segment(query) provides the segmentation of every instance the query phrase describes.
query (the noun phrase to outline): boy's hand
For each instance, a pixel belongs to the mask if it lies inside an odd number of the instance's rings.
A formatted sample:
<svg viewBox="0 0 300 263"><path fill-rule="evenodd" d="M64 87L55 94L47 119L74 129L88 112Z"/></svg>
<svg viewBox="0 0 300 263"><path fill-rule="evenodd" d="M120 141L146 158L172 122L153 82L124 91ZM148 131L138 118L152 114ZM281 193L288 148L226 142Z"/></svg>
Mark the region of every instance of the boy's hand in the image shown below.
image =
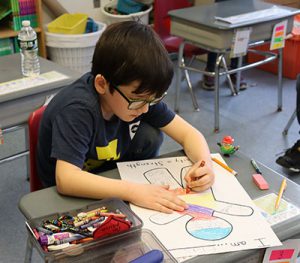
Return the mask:
<svg viewBox="0 0 300 263"><path fill-rule="evenodd" d="M194 191L200 192L205 190L212 186L213 185L215 176L211 166L205 164L202 166L200 162L197 162L191 167L187 173L184 178L186 182L187 187Z"/></svg>
<svg viewBox="0 0 300 263"><path fill-rule="evenodd" d="M182 211L188 208L188 205L182 200L173 192L168 190L169 186L156 185L152 184L142 184L135 187L131 193L130 202L136 205L166 213L171 213L174 211Z"/></svg>

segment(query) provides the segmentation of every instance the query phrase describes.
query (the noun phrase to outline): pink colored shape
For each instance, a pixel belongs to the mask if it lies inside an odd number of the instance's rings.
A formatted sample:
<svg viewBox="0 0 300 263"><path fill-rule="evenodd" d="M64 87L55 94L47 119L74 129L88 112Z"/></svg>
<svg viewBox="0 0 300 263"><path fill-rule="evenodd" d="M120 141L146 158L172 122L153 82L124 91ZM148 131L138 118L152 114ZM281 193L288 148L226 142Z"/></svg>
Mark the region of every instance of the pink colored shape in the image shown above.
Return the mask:
<svg viewBox="0 0 300 263"><path fill-rule="evenodd" d="M292 258L294 251L294 249L286 249L282 250L274 250L272 251L269 259L270 261L273 260L289 259Z"/></svg>

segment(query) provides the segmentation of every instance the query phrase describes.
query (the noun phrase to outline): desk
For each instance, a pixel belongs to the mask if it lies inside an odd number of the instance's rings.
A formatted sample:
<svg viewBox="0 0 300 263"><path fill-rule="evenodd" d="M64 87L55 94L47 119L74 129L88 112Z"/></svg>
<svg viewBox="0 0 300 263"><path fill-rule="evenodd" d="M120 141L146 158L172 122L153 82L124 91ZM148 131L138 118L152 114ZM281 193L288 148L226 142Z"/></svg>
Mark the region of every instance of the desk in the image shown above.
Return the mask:
<svg viewBox="0 0 300 263"><path fill-rule="evenodd" d="M69 84L79 77L79 74L64 67L43 58L40 58L41 73L52 71L56 71L70 77L67 79L37 86L33 89L27 90L25 89L7 94L0 94L0 128L2 128L5 137L5 133L13 131L22 127L26 124L30 113L43 105L47 96L57 93L60 89ZM21 61L20 54L11 55L0 57L0 83L22 78L21 69ZM23 152L0 160L0 164L5 161L13 159L27 154L27 150Z"/></svg>
<svg viewBox="0 0 300 263"><path fill-rule="evenodd" d="M224 55L230 51L235 30L246 27L251 27L252 31L250 35L250 46L270 40L271 38L274 25L284 20L288 20L287 33L291 32L294 15L300 13L300 10L292 8L283 7L290 12L267 17L261 18L237 24L229 24L215 20L215 17L227 17L272 8L272 4L262 2L258 0L246 0L241 4L241 0L229 0L231 1L220 2L210 5L198 6L170 11L169 14L171 18L171 34L182 37L183 41L179 49L176 88L175 111L179 112L179 100L180 86L182 70L189 70L199 72L210 76L215 77L215 114L214 118L215 124L214 128L217 133L219 129L219 79L221 75L237 73L238 81L241 71L266 63L278 58L278 111L282 110L282 49L279 49L278 56L274 53L270 52L264 54L266 58L263 60L243 66L241 64L241 58L237 69L221 72L220 66L222 61L224 61ZM212 73L185 66L183 60L183 55L184 45L189 42L206 50L218 53L218 56L215 68L215 72ZM237 83L238 88L240 83Z"/></svg>
<svg viewBox="0 0 300 263"><path fill-rule="evenodd" d="M58 194L55 187L51 187L46 189L30 193L21 198L19 205L20 210L27 220L32 218L45 216L46 215L57 212L63 212L85 206L93 200L89 199L77 198L63 196ZM249 158L240 152L238 152L233 156L226 159L226 162L235 170L239 173L237 176L238 180L248 193L252 199L262 196L268 193L278 192L281 182L283 177L262 164L258 163L265 178L268 182L271 190L262 191L257 188L252 181L252 175L254 171ZM233 262L242 262L254 257L260 258L265 250L246 250L248 251L243 251L201 256L195 258L190 262L212 262L216 263ZM273 229L279 238L282 241L300 234L300 215L298 216L274 226ZM284 198L291 201L294 204L300 207L300 186L291 181L288 180L288 187L284 194ZM102 174L112 178L120 178L117 168ZM177 151L164 156L162 157L178 156L184 154L180 151ZM259 262L258 258L257 261L250 261L253 262Z"/></svg>

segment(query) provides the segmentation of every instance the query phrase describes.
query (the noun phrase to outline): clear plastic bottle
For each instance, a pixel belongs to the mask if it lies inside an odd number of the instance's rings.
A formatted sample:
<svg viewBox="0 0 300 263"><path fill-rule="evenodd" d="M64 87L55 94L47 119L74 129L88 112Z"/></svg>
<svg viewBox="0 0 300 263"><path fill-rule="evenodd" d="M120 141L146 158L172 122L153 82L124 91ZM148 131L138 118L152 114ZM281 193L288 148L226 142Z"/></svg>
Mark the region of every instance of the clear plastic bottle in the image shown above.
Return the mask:
<svg viewBox="0 0 300 263"><path fill-rule="evenodd" d="M21 60L21 66L22 74L25 76L36 76L40 74L40 66L38 54L37 36L36 33L30 25L30 21L26 20L22 21L22 26L21 30L18 35L18 39L20 48Z"/></svg>

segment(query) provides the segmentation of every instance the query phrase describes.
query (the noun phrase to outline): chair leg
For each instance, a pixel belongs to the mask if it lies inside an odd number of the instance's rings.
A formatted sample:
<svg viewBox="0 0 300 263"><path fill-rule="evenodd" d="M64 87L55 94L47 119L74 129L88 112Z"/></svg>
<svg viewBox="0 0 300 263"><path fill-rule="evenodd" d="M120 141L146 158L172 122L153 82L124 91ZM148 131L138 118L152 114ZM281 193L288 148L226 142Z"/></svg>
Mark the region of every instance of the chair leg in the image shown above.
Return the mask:
<svg viewBox="0 0 300 263"><path fill-rule="evenodd" d="M176 83L175 102L175 112L179 112L180 92L181 84L182 70L185 66L183 54L185 44L184 40L180 45L179 47L178 56L178 62L176 78ZM184 70L185 78L186 78L188 86L192 99L193 104L196 111L199 111L199 107L195 96L193 90L189 75L187 70L185 68Z"/></svg>
<svg viewBox="0 0 300 263"><path fill-rule="evenodd" d="M181 79L182 75L181 66L183 65L181 65L183 57L183 52L185 43L184 41L180 44L178 52L178 62L176 70L176 83L175 100L175 104L174 108L175 112L179 113L179 107L180 97Z"/></svg>
<svg viewBox="0 0 300 263"><path fill-rule="evenodd" d="M217 133L219 132L220 126L220 121L219 123L220 115L220 108L219 104L220 94L219 87L220 81L219 83L220 73L220 65L222 60L223 54L219 55L218 53L218 55L215 66L215 77L214 81L215 89L215 96L214 115L214 123L215 121L214 128L214 132Z"/></svg>
<svg viewBox="0 0 300 263"><path fill-rule="evenodd" d="M191 58L191 60L190 58L187 64L188 67L190 67L195 59L196 56L194 54ZM182 75L181 80L182 82L184 80L185 76L186 75ZM184 56L183 58L183 62L185 62Z"/></svg>
<svg viewBox="0 0 300 263"><path fill-rule="evenodd" d="M228 71L228 69L226 61L223 55L222 58L222 63L226 73L226 77L230 88L233 96L237 95L237 91L234 87L231 79L230 74L227 73Z"/></svg>
<svg viewBox="0 0 300 263"><path fill-rule="evenodd" d="M188 86L191 96L193 104L195 111L199 111L199 108L197 100L193 90L192 84L190 78L188 71L189 70L184 69L184 73ZM182 58L182 65L185 66L184 58Z"/></svg>
<svg viewBox="0 0 300 263"><path fill-rule="evenodd" d="M33 246L30 238L28 235L26 245L26 251L24 261L24 263L30 263L32 258Z"/></svg>
<svg viewBox="0 0 300 263"><path fill-rule="evenodd" d="M282 135L287 135L289 129L295 119L297 115L297 112L296 109L288 121L282 133L284 134Z"/></svg>
<svg viewBox="0 0 300 263"><path fill-rule="evenodd" d="M30 179L30 160L29 153L26 157L27 173L27 175L26 180L29 181ZM25 131L25 135L26 141L25 139L26 147L26 148L29 152L29 134L28 125L26 125L25 128L24 133Z"/></svg>

